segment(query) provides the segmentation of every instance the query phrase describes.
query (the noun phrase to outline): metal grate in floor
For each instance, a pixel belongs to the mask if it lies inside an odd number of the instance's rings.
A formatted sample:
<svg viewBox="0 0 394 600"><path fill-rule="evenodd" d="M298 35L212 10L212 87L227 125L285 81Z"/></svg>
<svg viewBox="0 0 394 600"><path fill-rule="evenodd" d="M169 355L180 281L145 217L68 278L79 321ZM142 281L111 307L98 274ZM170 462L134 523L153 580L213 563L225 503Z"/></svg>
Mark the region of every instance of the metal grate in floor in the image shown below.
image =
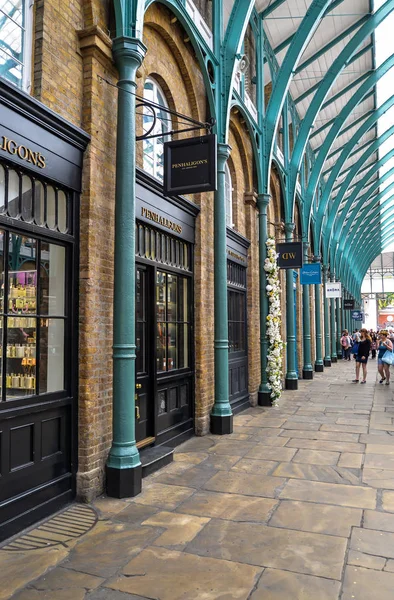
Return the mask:
<svg viewBox="0 0 394 600"><path fill-rule="evenodd" d="M64 511L56 515L35 528L13 539L0 549L10 552L36 550L58 545L63 545L84 535L94 527L98 519L95 511L90 507L80 504L75 504Z"/></svg>

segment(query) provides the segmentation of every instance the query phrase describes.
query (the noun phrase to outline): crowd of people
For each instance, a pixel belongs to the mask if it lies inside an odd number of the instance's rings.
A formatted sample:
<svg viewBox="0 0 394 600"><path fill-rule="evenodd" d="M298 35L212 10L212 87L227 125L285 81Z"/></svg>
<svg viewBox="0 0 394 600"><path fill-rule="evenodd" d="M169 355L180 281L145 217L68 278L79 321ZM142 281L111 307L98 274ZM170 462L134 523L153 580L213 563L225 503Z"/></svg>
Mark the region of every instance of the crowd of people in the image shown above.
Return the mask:
<svg viewBox="0 0 394 600"><path fill-rule="evenodd" d="M356 376L352 383L359 383L360 367L362 370L362 377L361 384L365 384L367 376L367 366L368 360L371 354L371 359L377 359L377 366L380 377L380 384L390 385L390 365L394 363L394 355L393 351L394 345L394 331L390 330L382 329L377 332L363 328L359 330L357 328L351 336L347 330L343 330L340 342L342 349L342 359L350 361L353 354L356 366Z"/></svg>

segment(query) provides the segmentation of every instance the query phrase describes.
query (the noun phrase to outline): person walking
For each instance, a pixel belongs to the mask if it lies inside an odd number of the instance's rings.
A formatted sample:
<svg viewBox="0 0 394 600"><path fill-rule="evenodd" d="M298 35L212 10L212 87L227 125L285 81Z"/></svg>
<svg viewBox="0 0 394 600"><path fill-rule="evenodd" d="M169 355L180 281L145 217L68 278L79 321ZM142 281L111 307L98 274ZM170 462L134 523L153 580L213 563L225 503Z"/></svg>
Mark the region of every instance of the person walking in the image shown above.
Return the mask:
<svg viewBox="0 0 394 600"><path fill-rule="evenodd" d="M362 365L363 378L361 382L362 384L366 384L367 370L367 364L370 351L371 347L371 339L367 330L364 328L360 330L360 341L358 347L358 351L356 357L356 378L352 383L358 383L359 379L360 365Z"/></svg>
<svg viewBox="0 0 394 600"><path fill-rule="evenodd" d="M377 346L377 336L375 332L370 333L372 341L371 348L371 358L374 359L376 358Z"/></svg>
<svg viewBox="0 0 394 600"><path fill-rule="evenodd" d="M358 344L360 341L360 333L358 329L355 329L352 336L353 345L356 344ZM354 360L356 360L357 355L355 354L353 354Z"/></svg>
<svg viewBox="0 0 394 600"><path fill-rule="evenodd" d="M383 362L382 358L387 350L393 351L393 346L392 342L388 338L388 330L381 330L379 334L378 359L378 371L381 377L379 384L383 384L386 380L386 385L390 385L390 365Z"/></svg>
<svg viewBox="0 0 394 600"><path fill-rule="evenodd" d="M350 357L351 341L349 334L347 330L344 330L340 341L342 349L342 359L350 361Z"/></svg>

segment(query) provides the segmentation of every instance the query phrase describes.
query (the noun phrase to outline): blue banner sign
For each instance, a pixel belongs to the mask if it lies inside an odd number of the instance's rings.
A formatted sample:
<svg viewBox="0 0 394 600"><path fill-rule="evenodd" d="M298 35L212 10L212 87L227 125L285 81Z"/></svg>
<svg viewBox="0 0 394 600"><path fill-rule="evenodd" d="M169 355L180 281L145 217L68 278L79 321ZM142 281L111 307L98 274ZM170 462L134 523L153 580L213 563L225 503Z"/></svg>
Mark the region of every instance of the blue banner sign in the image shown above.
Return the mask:
<svg viewBox="0 0 394 600"><path fill-rule="evenodd" d="M361 311L357 310L353 310L351 313L352 317L353 320L358 321L363 321L364 319L364 313Z"/></svg>
<svg viewBox="0 0 394 600"><path fill-rule="evenodd" d="M300 271L300 282L302 285L315 284L321 284L321 263L313 263L311 264L304 264Z"/></svg>

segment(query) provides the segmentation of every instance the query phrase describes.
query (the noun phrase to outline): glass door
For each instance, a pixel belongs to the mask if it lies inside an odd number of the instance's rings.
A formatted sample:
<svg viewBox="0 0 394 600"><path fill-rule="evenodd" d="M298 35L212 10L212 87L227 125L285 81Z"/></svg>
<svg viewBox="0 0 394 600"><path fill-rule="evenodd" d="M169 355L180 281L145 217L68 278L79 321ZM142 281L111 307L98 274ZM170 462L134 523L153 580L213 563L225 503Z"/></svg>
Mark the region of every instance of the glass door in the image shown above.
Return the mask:
<svg viewBox="0 0 394 600"><path fill-rule="evenodd" d="M154 430L154 397L152 375L152 351L151 336L153 315L151 311L155 309L150 306L150 300L153 296L149 292L152 288L152 282L153 274L150 267L138 266L136 270L136 382L135 399L136 415L136 436L137 446L141 448L154 442L155 441Z"/></svg>

